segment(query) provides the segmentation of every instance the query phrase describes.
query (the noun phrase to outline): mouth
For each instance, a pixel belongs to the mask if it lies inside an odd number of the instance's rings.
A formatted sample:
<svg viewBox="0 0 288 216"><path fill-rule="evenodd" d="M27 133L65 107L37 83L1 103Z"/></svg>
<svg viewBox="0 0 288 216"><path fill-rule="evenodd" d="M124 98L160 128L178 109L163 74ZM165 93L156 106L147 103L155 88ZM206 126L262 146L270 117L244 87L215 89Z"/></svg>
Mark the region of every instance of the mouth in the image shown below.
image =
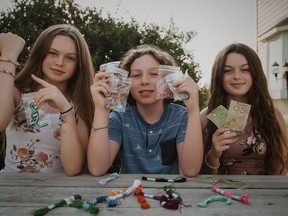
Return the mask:
<svg viewBox="0 0 288 216"><path fill-rule="evenodd" d="M155 91L153 90L142 90L138 92L143 96L149 96Z"/></svg>
<svg viewBox="0 0 288 216"><path fill-rule="evenodd" d="M244 83L232 83L231 85L234 87L240 87L246 84Z"/></svg>
<svg viewBox="0 0 288 216"><path fill-rule="evenodd" d="M64 71L52 68L50 68L53 73L59 75L66 73Z"/></svg>

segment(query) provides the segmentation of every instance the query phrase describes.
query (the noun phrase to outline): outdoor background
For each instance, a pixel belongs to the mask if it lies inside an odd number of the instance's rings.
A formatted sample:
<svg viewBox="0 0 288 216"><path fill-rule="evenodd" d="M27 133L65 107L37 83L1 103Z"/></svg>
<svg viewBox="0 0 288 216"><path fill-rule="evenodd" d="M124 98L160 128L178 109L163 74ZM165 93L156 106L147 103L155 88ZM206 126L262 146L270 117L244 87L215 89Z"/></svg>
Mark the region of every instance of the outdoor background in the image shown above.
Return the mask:
<svg viewBox="0 0 288 216"><path fill-rule="evenodd" d="M77 0L74 1L82 7L87 7L101 9L104 16L109 13L112 17L119 18L123 18L126 22L130 22L132 18L140 23L155 23L158 25L166 27L170 25L170 20L173 19L176 27L185 32L193 31L197 34L185 47L195 56L195 61L199 63L199 66L202 73L202 78L198 84L209 85L210 81L211 68L215 57L218 51L230 43L237 42L242 42L256 49L256 0L165 0ZM0 10L6 9L13 4L11 0L1 0L0 5Z"/></svg>

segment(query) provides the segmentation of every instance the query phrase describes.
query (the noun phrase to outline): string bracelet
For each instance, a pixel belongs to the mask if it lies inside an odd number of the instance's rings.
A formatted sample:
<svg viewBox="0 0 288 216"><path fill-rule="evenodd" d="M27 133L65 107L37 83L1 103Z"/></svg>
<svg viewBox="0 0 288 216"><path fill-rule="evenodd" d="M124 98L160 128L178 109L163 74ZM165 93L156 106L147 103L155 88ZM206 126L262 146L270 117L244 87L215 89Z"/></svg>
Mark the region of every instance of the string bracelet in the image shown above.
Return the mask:
<svg viewBox="0 0 288 216"><path fill-rule="evenodd" d="M41 216L45 214L51 210L62 206L65 204L67 205L73 201L77 199L82 199L80 195L78 194L71 196L67 198L63 199L58 202L54 204L52 204L46 207L38 209L39 210L35 210L32 214L34 215L32 216Z"/></svg>
<svg viewBox="0 0 288 216"><path fill-rule="evenodd" d="M220 194L226 197L231 199L236 200L244 204L250 204L249 200L247 199L249 199L249 195L247 194L245 194L240 197L233 194L229 192L223 190L219 188L219 184L215 185L212 189L212 191Z"/></svg>
<svg viewBox="0 0 288 216"><path fill-rule="evenodd" d="M141 208L146 209L150 208L150 206L148 202L146 200L144 195L142 191L142 185L141 185L137 187L134 192L134 195L137 196L137 199L141 207Z"/></svg>
<svg viewBox="0 0 288 216"><path fill-rule="evenodd" d="M104 129L109 127L109 123L108 125L102 127L96 128L92 125L92 130L95 131Z"/></svg>
<svg viewBox="0 0 288 216"><path fill-rule="evenodd" d="M60 127L61 125L61 124L66 122L68 117L71 116L75 115L74 114L74 108L72 105L69 109L63 112L60 112L59 120L60 122Z"/></svg>
<svg viewBox="0 0 288 216"><path fill-rule="evenodd" d="M6 57L0 57L0 61L8 62L11 63L16 67L20 66L18 65L20 64L16 61L17 62L10 60L12 59L10 59Z"/></svg>
<svg viewBox="0 0 288 216"><path fill-rule="evenodd" d="M7 74L15 78L15 73L13 73L7 70L0 68L0 72L3 73Z"/></svg>
<svg viewBox="0 0 288 216"><path fill-rule="evenodd" d="M206 165L211 169L216 170L220 167L220 162L218 166L211 166L207 161L207 154L204 159Z"/></svg>
<svg viewBox="0 0 288 216"><path fill-rule="evenodd" d="M229 198L221 195L213 195L215 196L211 196L207 199L203 201L197 203L198 207L205 207L209 204L208 203L220 200L224 201L226 205L230 205L232 202L233 201Z"/></svg>
<svg viewBox="0 0 288 216"><path fill-rule="evenodd" d="M71 109L72 111L74 107L72 105L69 109L63 112L60 112L61 115L65 114L71 111Z"/></svg>

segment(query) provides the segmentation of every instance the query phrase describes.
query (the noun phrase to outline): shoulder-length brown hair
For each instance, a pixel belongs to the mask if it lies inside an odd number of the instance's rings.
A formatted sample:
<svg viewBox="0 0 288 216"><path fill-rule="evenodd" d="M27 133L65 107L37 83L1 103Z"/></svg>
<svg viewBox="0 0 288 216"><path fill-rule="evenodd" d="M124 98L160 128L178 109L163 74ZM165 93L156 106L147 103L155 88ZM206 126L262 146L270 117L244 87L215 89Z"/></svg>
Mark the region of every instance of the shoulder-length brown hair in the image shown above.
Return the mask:
<svg viewBox="0 0 288 216"><path fill-rule="evenodd" d="M221 104L227 108L229 107L228 95L223 86L223 76L226 59L229 53L238 53L244 56L248 63L250 72L253 82L252 86L247 95L248 103L251 104L251 109L250 114L253 121L253 133L255 134L256 131L260 132L262 139L264 139L267 146L267 154L265 162L268 171L274 171L273 168L281 166L283 170L285 166L283 159L283 150L281 145L281 141L286 142L284 136L281 132L281 130L275 114L275 110L272 99L268 91L267 82L262 66L261 62L257 54L253 49L242 43L234 43L227 46L218 53L214 62L212 69L212 73L210 91L210 98L208 102L208 108L207 113L209 113L219 105ZM212 136L217 128L209 120L204 132L207 136L205 141L206 145L206 151L210 150L212 143Z"/></svg>
<svg viewBox="0 0 288 216"><path fill-rule="evenodd" d="M150 55L161 65L165 65L176 66L176 64L175 60L168 52L164 51L157 47L152 45L145 44L141 45L140 45L135 48L131 49L122 57L121 62L119 67L125 70L129 71L129 75L130 77L131 66L134 61L139 58L145 55ZM135 105L136 101L135 100L131 94L129 94L127 102L131 105ZM169 99L167 101L166 99L163 101L168 102L173 101Z"/></svg>
<svg viewBox="0 0 288 216"><path fill-rule="evenodd" d="M32 92L36 90L38 85L31 77L31 73L40 78L43 78L42 65L43 61L49 50L53 39L58 35L69 36L75 43L77 51L77 64L76 71L71 79L68 81L67 90L73 102L77 108L77 112L83 119L89 128L91 127L93 118L93 104L91 99L90 86L93 80L94 71L90 53L88 46L84 38L76 27L68 24L57 24L49 27L42 32L34 44L28 59L23 69L17 75L15 81L15 86L22 92Z"/></svg>

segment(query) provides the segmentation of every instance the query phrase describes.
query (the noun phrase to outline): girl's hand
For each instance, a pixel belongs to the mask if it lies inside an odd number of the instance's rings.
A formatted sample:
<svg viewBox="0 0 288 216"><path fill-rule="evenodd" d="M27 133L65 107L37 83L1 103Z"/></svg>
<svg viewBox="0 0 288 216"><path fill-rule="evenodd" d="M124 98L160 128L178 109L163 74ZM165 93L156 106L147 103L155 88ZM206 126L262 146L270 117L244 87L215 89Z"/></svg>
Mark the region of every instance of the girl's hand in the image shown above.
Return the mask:
<svg viewBox="0 0 288 216"><path fill-rule="evenodd" d="M6 33L1 33L0 36L0 49L1 57L10 59L11 61L16 62L17 62L17 60L24 47L25 43L26 43L24 39L15 34L13 34L10 32Z"/></svg>
<svg viewBox="0 0 288 216"><path fill-rule="evenodd" d="M231 147L228 145L234 142L238 139L236 132L231 131L229 128L220 128L216 130L212 137L212 146L210 150L210 155L214 157L215 158L220 158L222 154L224 151L229 149Z"/></svg>
<svg viewBox="0 0 288 216"><path fill-rule="evenodd" d="M93 84L91 85L90 89L95 107L103 108L105 104L105 98L109 93L113 92L112 90L106 82L105 80L110 76L109 74L102 71L96 73L93 80Z"/></svg>
<svg viewBox="0 0 288 216"><path fill-rule="evenodd" d="M177 93L187 93L189 97L187 99L183 100L184 105L187 107L188 111L189 112L195 109L195 108L199 109L199 88L196 82L189 76L187 77L185 77L185 79L177 81L174 82L174 86L177 87Z"/></svg>
<svg viewBox="0 0 288 216"><path fill-rule="evenodd" d="M60 111L60 112L64 112L69 109L71 108L71 106L67 99L65 97L61 92L56 86L52 85L44 80L39 78L32 74L31 76L33 80L39 84L44 87L39 90L33 98L33 99L37 106L40 106L45 104L46 103L52 107Z"/></svg>

